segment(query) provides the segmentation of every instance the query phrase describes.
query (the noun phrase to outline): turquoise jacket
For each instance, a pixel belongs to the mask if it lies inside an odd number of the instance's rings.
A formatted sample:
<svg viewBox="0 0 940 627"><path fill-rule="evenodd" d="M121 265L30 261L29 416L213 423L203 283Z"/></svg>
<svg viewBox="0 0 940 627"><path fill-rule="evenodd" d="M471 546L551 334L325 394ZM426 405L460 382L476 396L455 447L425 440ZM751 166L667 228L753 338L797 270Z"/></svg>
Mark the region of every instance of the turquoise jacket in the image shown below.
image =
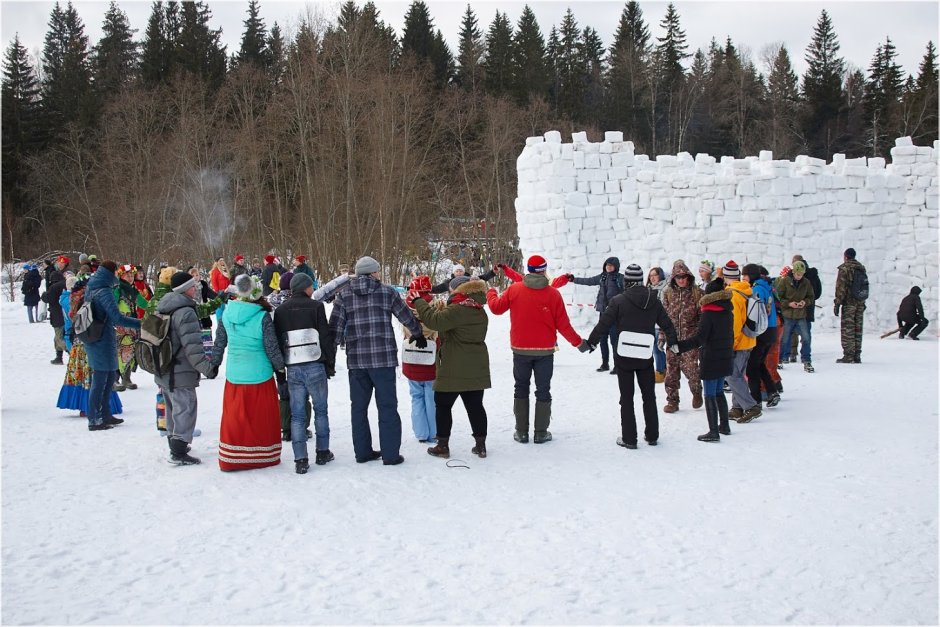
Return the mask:
<svg viewBox="0 0 940 627"><path fill-rule="evenodd" d="M269 380L273 375L273 367L264 347L263 321L269 314L257 304L237 300L228 302L222 321L226 331L228 355L226 365L226 380L236 384L258 384Z"/></svg>

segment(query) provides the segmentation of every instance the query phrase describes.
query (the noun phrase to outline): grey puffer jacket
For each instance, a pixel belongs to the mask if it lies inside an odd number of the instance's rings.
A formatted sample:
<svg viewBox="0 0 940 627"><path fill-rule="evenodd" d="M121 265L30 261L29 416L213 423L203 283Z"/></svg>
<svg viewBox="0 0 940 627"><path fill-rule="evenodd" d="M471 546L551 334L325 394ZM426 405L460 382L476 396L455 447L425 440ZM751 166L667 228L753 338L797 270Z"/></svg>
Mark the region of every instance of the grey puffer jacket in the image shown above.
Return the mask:
<svg viewBox="0 0 940 627"><path fill-rule="evenodd" d="M163 377L155 375L154 379L158 386L168 389L199 387L200 373L208 378L215 378L217 370L206 357L202 342L201 327L197 315L195 301L184 294L169 292L160 301L157 308L158 313L171 315L170 335L175 358L172 374L172 388L170 375Z"/></svg>

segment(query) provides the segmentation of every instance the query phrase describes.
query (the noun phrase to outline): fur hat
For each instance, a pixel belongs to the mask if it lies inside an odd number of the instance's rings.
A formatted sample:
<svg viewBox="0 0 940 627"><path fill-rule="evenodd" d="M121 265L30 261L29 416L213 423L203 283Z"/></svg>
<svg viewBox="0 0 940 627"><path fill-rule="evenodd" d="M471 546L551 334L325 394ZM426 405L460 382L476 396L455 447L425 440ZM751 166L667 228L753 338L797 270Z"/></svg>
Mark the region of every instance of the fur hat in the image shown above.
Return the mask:
<svg viewBox="0 0 940 627"><path fill-rule="evenodd" d="M432 290L432 285L429 276L422 275L414 278L409 285L409 290L413 290L420 293L429 292Z"/></svg>
<svg viewBox="0 0 940 627"><path fill-rule="evenodd" d="M278 289L283 290L292 290L291 286L291 281L295 275L295 272L289 271L281 275L279 280Z"/></svg>
<svg viewBox="0 0 940 627"><path fill-rule="evenodd" d="M173 292L178 293L182 293L196 285L196 279L186 272L178 271L173 274L170 283Z"/></svg>
<svg viewBox="0 0 940 627"><path fill-rule="evenodd" d="M171 285L171 280L173 275L177 272L177 268L171 266L169 267L165 267L160 270L158 277L158 282L167 285Z"/></svg>
<svg viewBox="0 0 940 627"><path fill-rule="evenodd" d="M270 264L274 263L275 259L275 257L274 256L269 254L264 256L264 260L265 264Z"/></svg>
<svg viewBox="0 0 940 627"><path fill-rule="evenodd" d="M455 277L450 281L449 285L449 289L452 291L456 290L459 286L472 280L471 278L465 275Z"/></svg>
<svg viewBox="0 0 940 627"><path fill-rule="evenodd" d="M235 278L234 284L237 290L238 299L249 302L254 302L258 300L262 297L263 293L262 285L258 277L242 274Z"/></svg>
<svg viewBox="0 0 940 627"><path fill-rule="evenodd" d="M529 273L541 273L547 271L547 262L541 255L532 255L527 261L527 269Z"/></svg>
<svg viewBox="0 0 940 627"><path fill-rule="evenodd" d="M355 270L356 275L368 275L380 271L380 265L373 257L365 256L356 261Z"/></svg>
<svg viewBox="0 0 940 627"><path fill-rule="evenodd" d="M644 278L644 274L642 268L637 264L629 264L624 271L624 281L627 283L635 283L639 284L643 282Z"/></svg>
<svg viewBox="0 0 940 627"><path fill-rule="evenodd" d="M722 273L723 278L728 281L736 281L740 280L741 274L740 268L734 260L730 260L723 266Z"/></svg>
<svg viewBox="0 0 940 627"><path fill-rule="evenodd" d="M292 293L298 293L303 292L308 288L312 288L313 282L309 275L301 272L293 275L289 282L289 288Z"/></svg>

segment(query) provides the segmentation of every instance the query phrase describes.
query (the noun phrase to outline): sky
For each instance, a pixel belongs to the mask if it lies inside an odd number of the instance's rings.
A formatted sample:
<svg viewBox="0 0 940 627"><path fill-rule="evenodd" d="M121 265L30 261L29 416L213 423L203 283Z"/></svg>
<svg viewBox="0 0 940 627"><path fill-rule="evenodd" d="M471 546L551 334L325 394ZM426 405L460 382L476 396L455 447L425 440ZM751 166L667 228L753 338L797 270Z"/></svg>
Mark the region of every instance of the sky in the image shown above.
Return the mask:
<svg viewBox="0 0 940 627"><path fill-rule="evenodd" d="M707 49L712 36L721 42L730 37L739 50L749 51L758 68L763 71L762 53L770 43L785 43L795 70L801 76L805 68L804 54L821 11L827 9L842 47L840 51L849 66L867 70L878 44L890 37L898 52L897 61L907 73L916 74L928 40L938 43L938 4L935 0L913 1L824 2L776 1L725 1L675 1L691 52L698 48ZM545 37L553 25L559 25L569 5L581 27L589 25L597 30L605 45L611 44L624 1L557 2L529 1ZM3 0L0 4L0 28L5 49L17 32L30 52L36 54L40 51L54 1ZM268 28L276 21L286 30L307 10L331 20L337 13L341 2L276 2L260 0L261 14ZM212 26L223 30L223 40L230 54L238 51L248 0L208 2L213 15ZM467 5L465 1L426 0L437 28L441 30L452 49L456 51L461 19ZM516 24L526 2L475 1L470 3L483 31L498 10L508 13L511 23ZM107 2L77 1L76 6L92 43L99 38ZM117 3L127 14L138 39L142 39L152 2L123 0ZM410 3L376 0L381 17L401 34L405 14ZM663 35L659 25L669 3L656 1L640 2L644 17L654 37Z"/></svg>

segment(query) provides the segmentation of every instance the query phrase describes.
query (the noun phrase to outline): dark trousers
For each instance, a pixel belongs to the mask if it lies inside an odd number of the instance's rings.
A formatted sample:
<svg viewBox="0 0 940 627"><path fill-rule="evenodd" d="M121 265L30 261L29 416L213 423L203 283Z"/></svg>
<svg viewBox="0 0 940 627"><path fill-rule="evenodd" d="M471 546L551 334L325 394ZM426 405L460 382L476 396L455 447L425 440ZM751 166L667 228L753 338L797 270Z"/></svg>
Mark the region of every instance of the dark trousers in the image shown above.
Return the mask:
<svg viewBox="0 0 940 627"><path fill-rule="evenodd" d="M764 333L757 337L757 343L750 353L746 369L747 382L751 395L757 403L762 403L761 386L762 382L769 393L777 389L775 383L766 364L766 358L776 341L776 327L769 327Z"/></svg>
<svg viewBox="0 0 940 627"><path fill-rule="evenodd" d="M368 416L368 409L374 389L376 398L381 453L384 461L393 461L399 458L401 443L401 421L397 409L397 399L394 367L381 368L349 369L349 378L352 436L356 460L366 460L372 455L372 439Z"/></svg>
<svg viewBox="0 0 940 627"><path fill-rule="evenodd" d="M900 329L900 338L908 335L912 338L916 338L928 325L929 321L925 318L921 317L911 321L902 321L899 316L898 321Z"/></svg>
<svg viewBox="0 0 940 627"><path fill-rule="evenodd" d="M437 435L441 437L450 437L453 424L452 409L458 397L462 398L463 404L468 414L473 436L485 437L487 433L487 417L483 402L484 390L473 390L475 391L452 392L434 392Z"/></svg>
<svg viewBox="0 0 940 627"><path fill-rule="evenodd" d="M89 426L102 424L112 417L110 406L110 396L112 388L118 377L116 370L103 371L95 369L92 373L91 384L88 400L87 417Z"/></svg>
<svg viewBox="0 0 940 627"><path fill-rule="evenodd" d="M554 355L536 356L524 355L513 353L513 374L515 381L514 398L529 399L530 380L533 372L536 386L535 397L537 401L551 402L550 386L553 373L553 365Z"/></svg>
<svg viewBox="0 0 940 627"><path fill-rule="evenodd" d="M603 364L610 364L609 357L611 353L616 345L617 330L615 325L611 325L606 337L601 341L600 346ZM604 312L598 312L600 316Z"/></svg>
<svg viewBox="0 0 940 627"><path fill-rule="evenodd" d="M650 441L657 441L659 436L659 428L655 394L655 378L652 362L646 369L630 370L617 366L617 374L620 393L621 417L622 437L625 443L636 444L637 440L637 427L633 401L634 397L634 375L640 388L645 424L645 440Z"/></svg>

